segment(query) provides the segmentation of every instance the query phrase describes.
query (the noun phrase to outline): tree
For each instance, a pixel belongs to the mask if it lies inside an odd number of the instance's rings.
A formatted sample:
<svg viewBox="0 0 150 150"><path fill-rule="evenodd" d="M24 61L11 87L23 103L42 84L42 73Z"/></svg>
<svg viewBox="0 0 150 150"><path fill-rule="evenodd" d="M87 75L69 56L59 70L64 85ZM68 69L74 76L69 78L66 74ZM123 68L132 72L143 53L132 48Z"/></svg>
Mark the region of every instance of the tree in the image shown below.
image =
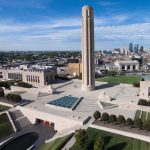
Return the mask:
<svg viewBox="0 0 150 150"><path fill-rule="evenodd" d="M124 124L125 122L125 117L121 115L119 115L117 120L118 124Z"/></svg>
<svg viewBox="0 0 150 150"><path fill-rule="evenodd" d="M109 122L112 123L117 122L117 118L115 114L114 116L113 114L109 116Z"/></svg>
<svg viewBox="0 0 150 150"><path fill-rule="evenodd" d="M96 120L100 118L101 117L101 113L98 111L96 111L93 115L94 119Z"/></svg>
<svg viewBox="0 0 150 150"><path fill-rule="evenodd" d="M116 72L112 70L113 71L107 71L107 76L114 76L118 74Z"/></svg>
<svg viewBox="0 0 150 150"><path fill-rule="evenodd" d="M3 97L4 96L4 92L3 88L0 88L0 97Z"/></svg>
<svg viewBox="0 0 150 150"><path fill-rule="evenodd" d="M94 146L94 150L104 150L104 146L105 142L104 144L104 139L100 137L97 137L99 138L95 141Z"/></svg>
<svg viewBox="0 0 150 150"><path fill-rule="evenodd" d="M17 102L20 102L22 99L23 98L19 95L15 94L7 94L6 97L6 99Z"/></svg>
<svg viewBox="0 0 150 150"><path fill-rule="evenodd" d="M140 119L136 119L135 122L135 126L140 129L142 129L143 125L142 120Z"/></svg>
<svg viewBox="0 0 150 150"><path fill-rule="evenodd" d="M82 150L86 150L86 148L87 144L86 146L88 137L86 130L82 129L81 128L75 136L76 142L78 149Z"/></svg>
<svg viewBox="0 0 150 150"><path fill-rule="evenodd" d="M101 119L103 121L108 121L109 119L109 114L107 113L103 113Z"/></svg>
<svg viewBox="0 0 150 150"><path fill-rule="evenodd" d="M129 126L133 125L134 121L130 118L129 118L126 120L126 124Z"/></svg>

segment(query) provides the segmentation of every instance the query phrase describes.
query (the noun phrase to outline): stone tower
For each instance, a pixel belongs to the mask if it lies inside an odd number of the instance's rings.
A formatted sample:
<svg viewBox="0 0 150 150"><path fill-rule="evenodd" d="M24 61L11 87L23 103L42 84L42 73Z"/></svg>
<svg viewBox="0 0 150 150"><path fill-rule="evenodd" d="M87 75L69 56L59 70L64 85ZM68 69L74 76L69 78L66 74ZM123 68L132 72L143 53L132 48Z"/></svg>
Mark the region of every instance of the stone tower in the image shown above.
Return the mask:
<svg viewBox="0 0 150 150"><path fill-rule="evenodd" d="M93 8L89 6L84 6L82 9L82 66L82 89L86 91L91 91L95 89L95 73L94 56L94 17Z"/></svg>

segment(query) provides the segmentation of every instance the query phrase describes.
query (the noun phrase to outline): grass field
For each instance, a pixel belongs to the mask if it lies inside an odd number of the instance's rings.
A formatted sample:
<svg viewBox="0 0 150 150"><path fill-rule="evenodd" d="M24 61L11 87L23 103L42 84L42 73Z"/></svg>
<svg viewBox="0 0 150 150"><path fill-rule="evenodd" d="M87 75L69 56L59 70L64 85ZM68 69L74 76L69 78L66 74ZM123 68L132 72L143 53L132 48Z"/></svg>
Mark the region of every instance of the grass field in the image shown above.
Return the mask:
<svg viewBox="0 0 150 150"><path fill-rule="evenodd" d="M0 111L6 110L10 108L10 107L2 105L0 105Z"/></svg>
<svg viewBox="0 0 150 150"><path fill-rule="evenodd" d="M13 133L14 132L11 124L6 114L4 114L0 116L0 139L4 138Z"/></svg>
<svg viewBox="0 0 150 150"><path fill-rule="evenodd" d="M93 147L94 143L98 137L102 137L103 135L105 143L105 147L104 150L150 150L150 143L149 143L135 139L128 137L123 136L111 133L99 130L97 129L89 128L87 129L88 137L88 145L87 143L88 147L87 150L93 150ZM71 150L78 150L75 145L74 145Z"/></svg>
<svg viewBox="0 0 150 150"><path fill-rule="evenodd" d="M121 83L128 84L139 83L141 79L141 77L137 76L131 76L122 75L118 76L109 76L95 79L98 81L106 82L111 83L117 84Z"/></svg>
<svg viewBox="0 0 150 150"><path fill-rule="evenodd" d="M71 134L60 138L58 138L55 140L41 146L40 150L60 150L67 142L73 135L74 134Z"/></svg>

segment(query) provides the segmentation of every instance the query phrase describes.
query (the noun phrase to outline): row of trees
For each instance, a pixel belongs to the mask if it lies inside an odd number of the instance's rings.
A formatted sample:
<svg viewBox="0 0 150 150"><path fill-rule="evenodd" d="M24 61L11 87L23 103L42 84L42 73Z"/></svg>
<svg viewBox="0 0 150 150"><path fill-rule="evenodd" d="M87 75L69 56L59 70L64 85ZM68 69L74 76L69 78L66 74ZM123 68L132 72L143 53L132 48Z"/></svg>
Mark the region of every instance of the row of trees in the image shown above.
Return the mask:
<svg viewBox="0 0 150 150"><path fill-rule="evenodd" d="M124 124L129 126L134 127L141 129L145 129L144 130L150 131L150 120L143 120L143 121L140 119L139 118L135 120L130 119L132 118L125 119L125 117L121 115L120 114L117 118L117 116L113 114L110 115L107 113L106 112L101 114L99 111L96 111L93 115L95 119L96 120L100 119L100 121L103 121L109 123L116 123L120 125Z"/></svg>
<svg viewBox="0 0 150 150"><path fill-rule="evenodd" d="M88 135L86 131L87 130L82 129L81 128L75 136L76 141L77 149L82 150L86 150L87 148L88 139ZM93 148L95 149L93 150L104 150L104 143L105 145L104 138L102 137L98 137L94 144Z"/></svg>
<svg viewBox="0 0 150 150"><path fill-rule="evenodd" d="M117 118L117 116L113 114L109 115L109 114L105 112L101 114L99 111L96 111L93 115L95 120L100 119L102 121L110 123L117 123L121 125L122 124L133 125L133 121L134 122L131 118L128 118L127 121L123 115L119 115Z"/></svg>

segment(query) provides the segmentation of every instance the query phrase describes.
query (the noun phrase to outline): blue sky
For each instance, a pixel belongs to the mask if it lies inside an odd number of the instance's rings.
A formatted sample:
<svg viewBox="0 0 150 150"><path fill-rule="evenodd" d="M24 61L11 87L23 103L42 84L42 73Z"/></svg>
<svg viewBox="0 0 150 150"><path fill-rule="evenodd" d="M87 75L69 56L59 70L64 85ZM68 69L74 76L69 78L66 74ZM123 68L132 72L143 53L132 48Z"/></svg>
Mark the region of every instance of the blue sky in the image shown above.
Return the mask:
<svg viewBox="0 0 150 150"><path fill-rule="evenodd" d="M128 47L128 42L138 43L146 48L150 48L150 13L149 9L150 5L150 0L0 0L0 50L80 50L81 46L81 9L84 4L87 4L93 6L95 14L95 49L110 49L116 47Z"/></svg>

